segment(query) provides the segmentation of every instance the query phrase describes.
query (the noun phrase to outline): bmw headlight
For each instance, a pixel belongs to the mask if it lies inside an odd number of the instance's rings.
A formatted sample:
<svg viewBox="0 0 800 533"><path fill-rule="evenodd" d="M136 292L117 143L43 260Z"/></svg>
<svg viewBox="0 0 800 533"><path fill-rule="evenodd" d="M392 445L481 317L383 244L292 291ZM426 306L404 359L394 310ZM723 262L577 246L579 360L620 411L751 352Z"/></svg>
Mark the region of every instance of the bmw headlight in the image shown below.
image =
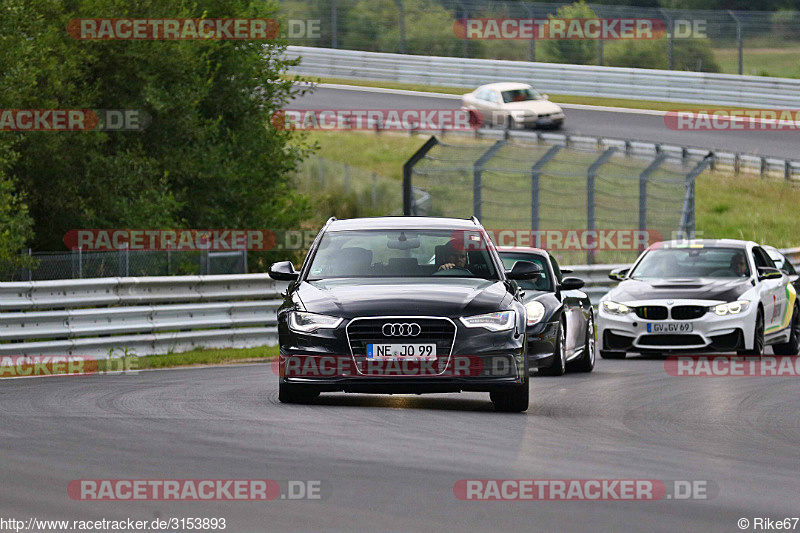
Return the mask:
<svg viewBox="0 0 800 533"><path fill-rule="evenodd" d="M602 302L603 309L607 312L611 314L619 315L623 315L627 314L632 310L627 305L620 303L608 300Z"/></svg>
<svg viewBox="0 0 800 533"><path fill-rule="evenodd" d="M288 320L289 328L293 331L303 333L312 333L320 329L331 329L335 328L342 322L342 318L312 313L296 311L289 312Z"/></svg>
<svg viewBox="0 0 800 533"><path fill-rule="evenodd" d="M749 306L750 302L745 300L738 301L720 304L709 307L709 310L720 316L724 316L730 314L738 314L746 310Z"/></svg>
<svg viewBox="0 0 800 533"><path fill-rule="evenodd" d="M481 327L494 332L505 331L514 328L516 321L516 313L513 311L505 311L472 316L470 317L461 317L460 320L465 327L472 328L476 328Z"/></svg>
<svg viewBox="0 0 800 533"><path fill-rule="evenodd" d="M527 312L527 325L530 326L534 325L540 322L544 316L545 310L545 306L538 301L530 301L525 305Z"/></svg>

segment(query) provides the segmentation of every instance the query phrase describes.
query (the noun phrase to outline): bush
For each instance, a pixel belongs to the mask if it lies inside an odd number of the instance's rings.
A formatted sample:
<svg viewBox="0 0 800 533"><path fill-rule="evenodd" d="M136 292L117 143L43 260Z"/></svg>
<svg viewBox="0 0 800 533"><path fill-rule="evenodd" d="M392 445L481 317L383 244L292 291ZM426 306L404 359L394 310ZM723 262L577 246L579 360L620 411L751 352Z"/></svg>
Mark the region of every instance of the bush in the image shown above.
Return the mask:
<svg viewBox="0 0 800 533"><path fill-rule="evenodd" d="M604 50L604 60L606 65L610 66L636 68L669 69L668 48L668 41L665 37L658 40L649 40L637 41L631 40L619 41L607 44ZM714 59L713 51L708 40L694 39L675 39L673 51L674 59L674 70L700 71L705 72L720 72L720 68Z"/></svg>

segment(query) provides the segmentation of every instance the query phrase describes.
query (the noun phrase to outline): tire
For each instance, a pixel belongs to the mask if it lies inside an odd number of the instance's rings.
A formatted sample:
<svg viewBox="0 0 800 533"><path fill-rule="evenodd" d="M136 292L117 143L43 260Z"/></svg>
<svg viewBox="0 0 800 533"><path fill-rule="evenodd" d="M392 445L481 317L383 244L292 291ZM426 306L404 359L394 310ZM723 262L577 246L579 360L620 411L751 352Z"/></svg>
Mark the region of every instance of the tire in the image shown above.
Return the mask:
<svg viewBox="0 0 800 533"><path fill-rule="evenodd" d="M595 346L594 333L595 335L593 314L590 313L586 328L586 338L583 353L579 359L568 364L568 369L572 371L581 372L590 372L593 370L595 363Z"/></svg>
<svg viewBox="0 0 800 533"><path fill-rule="evenodd" d="M790 338L787 343L777 344L773 345L773 352L777 355L800 355L800 305L795 305L790 325Z"/></svg>
<svg viewBox="0 0 800 533"><path fill-rule="evenodd" d="M600 354L601 358L606 359L626 359L626 352L614 351L610 351L600 350Z"/></svg>
<svg viewBox="0 0 800 533"><path fill-rule="evenodd" d="M529 406L529 384L527 381L524 385L518 385L508 386L490 393L490 397L496 411L501 412L523 412L527 410Z"/></svg>
<svg viewBox="0 0 800 533"><path fill-rule="evenodd" d="M754 331L753 349L747 349L737 351L738 355L761 356L764 352L764 319L763 310L759 308L757 315Z"/></svg>
<svg viewBox="0 0 800 533"><path fill-rule="evenodd" d="M556 340L556 346L555 346L553 359L550 366L538 369L537 373L541 376L562 376L566 371L566 362L565 331L564 322L560 320Z"/></svg>
<svg viewBox="0 0 800 533"><path fill-rule="evenodd" d="M279 400L281 403L300 404L309 403L318 397L320 393L319 391L312 388L286 383L279 383Z"/></svg>

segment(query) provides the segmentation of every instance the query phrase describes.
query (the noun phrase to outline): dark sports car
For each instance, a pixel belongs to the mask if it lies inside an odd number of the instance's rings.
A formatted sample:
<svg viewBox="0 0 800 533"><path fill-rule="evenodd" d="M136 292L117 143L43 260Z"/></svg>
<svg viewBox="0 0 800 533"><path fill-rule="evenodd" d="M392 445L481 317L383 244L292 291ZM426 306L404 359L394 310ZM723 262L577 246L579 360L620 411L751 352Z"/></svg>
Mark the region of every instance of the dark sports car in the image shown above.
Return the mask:
<svg viewBox="0 0 800 533"><path fill-rule="evenodd" d="M280 357L279 401L286 403L309 402L322 392L336 391L374 393L418 393L472 391L487 391L497 411L521 412L527 409L529 401L525 309L515 282L538 277L541 268L522 260L506 271L494 246L478 220L419 217L383 217L366 219L330 220L317 236L299 273L290 262L275 263L270 269L271 277L291 282L278 314Z"/></svg>
<svg viewBox="0 0 800 533"><path fill-rule="evenodd" d="M595 363L594 313L589 297L579 289L585 284L578 278L562 276L570 271L561 269L554 257L544 250L531 248L498 248L499 254L506 268L512 268L517 261L530 261L542 268L540 273L535 279L516 282L524 291L523 301L527 310L527 325L528 355L532 370L537 368L540 375L559 376L570 370L582 372L591 372Z"/></svg>

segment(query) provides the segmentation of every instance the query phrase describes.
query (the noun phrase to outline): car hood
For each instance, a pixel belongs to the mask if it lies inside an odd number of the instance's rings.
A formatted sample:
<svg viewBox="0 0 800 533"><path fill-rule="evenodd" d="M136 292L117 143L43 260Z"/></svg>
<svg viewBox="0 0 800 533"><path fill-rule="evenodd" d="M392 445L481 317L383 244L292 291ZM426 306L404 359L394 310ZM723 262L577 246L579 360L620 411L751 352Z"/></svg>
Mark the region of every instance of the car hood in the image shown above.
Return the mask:
<svg viewBox="0 0 800 533"><path fill-rule="evenodd" d="M689 299L734 301L753 286L749 278L701 278L699 279L656 279L640 280L630 279L622 281L619 285L608 293L608 299L623 303L632 301L654 299Z"/></svg>
<svg viewBox="0 0 800 533"><path fill-rule="evenodd" d="M336 279L302 282L297 293L306 309L311 312L352 318L358 316L392 316L415 315L457 317L498 311L507 307L512 299L503 282L492 280L442 277L434 279L386 279Z"/></svg>
<svg viewBox="0 0 800 533"><path fill-rule="evenodd" d="M562 111L558 105L548 100L530 100L532 101L516 102L511 102L502 105L503 109L518 111L531 111L537 114L537 115L558 113Z"/></svg>

